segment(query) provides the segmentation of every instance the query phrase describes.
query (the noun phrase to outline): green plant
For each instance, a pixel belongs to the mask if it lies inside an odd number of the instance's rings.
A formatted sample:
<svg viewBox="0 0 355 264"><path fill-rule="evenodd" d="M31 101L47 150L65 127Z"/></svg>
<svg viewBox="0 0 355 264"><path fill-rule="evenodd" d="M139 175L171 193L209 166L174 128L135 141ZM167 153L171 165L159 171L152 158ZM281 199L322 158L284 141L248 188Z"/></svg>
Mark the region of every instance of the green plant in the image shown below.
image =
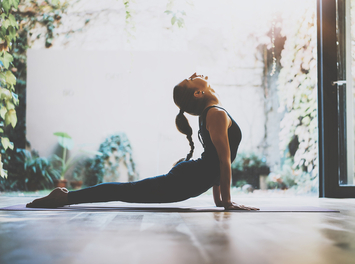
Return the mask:
<svg viewBox="0 0 355 264"><path fill-rule="evenodd" d="M102 182L105 175L109 174L113 174L118 177L119 175L118 168L120 162L122 159L128 170L128 175L129 181L133 181L138 178L138 174L136 170L136 166L133 157L132 148L130 142L127 137L125 133L118 133L108 137L100 146L99 151L100 155L96 155L93 159L87 159L85 162L85 184L91 186ZM115 157L113 162L109 161L111 156Z"/></svg>
<svg viewBox="0 0 355 264"><path fill-rule="evenodd" d="M123 0L123 2L125 10L125 31L127 35L127 41L130 42L130 40L135 38L134 33L136 29L135 26L135 22L133 18L133 16L135 13L135 12L131 7L132 2L135 2L131 0Z"/></svg>
<svg viewBox="0 0 355 264"><path fill-rule="evenodd" d="M258 189L260 184L259 177L261 175L265 175L269 174L270 170L266 163L266 159L261 157L254 153L249 153L243 152L239 154L238 153L236 158L232 164L232 185L234 186L241 187L237 185L239 185L247 183L251 184L254 188Z"/></svg>
<svg viewBox="0 0 355 264"><path fill-rule="evenodd" d="M12 177L13 171L15 176L17 164L16 161L17 149L25 149L27 144L26 137L26 89L27 67L27 58L26 51L31 45L33 40L42 37L38 35L33 38L34 29L42 26L46 28L46 33L44 37L46 48L50 47L56 34L54 33L55 29L60 23L62 15L68 6L66 2L55 0L45 0L40 2L29 0L4 0L0 2L0 22L1 26L0 33L0 103L1 107L0 116L0 134L2 141L0 164L1 169L0 174L0 182L4 189L11 188L13 181Z"/></svg>
<svg viewBox="0 0 355 264"><path fill-rule="evenodd" d="M54 155L54 159L55 161L59 161L61 165L60 168L60 179L63 180L66 173L73 165L75 161L75 157L70 157L72 158L67 159L67 151L72 149L74 142L72 138L67 133L63 132L57 132L53 135L57 136L58 142L61 147L63 148L62 157L58 157L57 155Z"/></svg>
<svg viewBox="0 0 355 264"><path fill-rule="evenodd" d="M12 149L15 147L8 137L8 132L4 128L9 125L15 128L17 121L17 117L15 107L19 103L17 94L14 93L15 91L16 78L12 71L12 60L13 62L12 50L13 44L17 37L17 31L19 27L13 13L17 9L19 1L17 0L2 0L0 3L0 25L1 23L0 32L0 126L1 144L2 150ZM7 172L3 167L3 160L0 155L0 176L3 178L7 178ZM5 152L1 153L5 155Z"/></svg>
<svg viewBox="0 0 355 264"><path fill-rule="evenodd" d="M164 11L165 14L170 15L171 15L171 25L174 26L175 24L180 28L186 27L185 26L185 22L184 17L186 16L186 12L183 10L176 10L175 5L175 0L168 0L168 2L166 6L166 11ZM186 4L191 6L192 7L194 6L192 1L185 1Z"/></svg>
<svg viewBox="0 0 355 264"><path fill-rule="evenodd" d="M40 157L35 151L30 152L30 151L23 149L17 149L14 163L17 165L15 170L13 171L13 175L11 184L10 189L16 188L22 190L27 190L48 189L53 187L53 181L60 176L60 172L53 167L51 160L44 157Z"/></svg>

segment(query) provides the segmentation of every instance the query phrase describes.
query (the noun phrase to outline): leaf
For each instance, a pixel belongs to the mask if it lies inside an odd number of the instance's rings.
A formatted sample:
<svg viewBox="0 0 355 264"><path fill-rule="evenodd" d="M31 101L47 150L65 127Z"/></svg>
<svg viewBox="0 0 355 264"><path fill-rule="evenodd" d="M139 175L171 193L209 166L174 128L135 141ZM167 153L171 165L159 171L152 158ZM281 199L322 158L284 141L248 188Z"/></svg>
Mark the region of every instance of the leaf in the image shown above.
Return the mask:
<svg viewBox="0 0 355 264"><path fill-rule="evenodd" d="M74 141L72 139L66 138L62 137L64 138L59 138L58 136L58 143L64 148L68 149L68 150L72 149L74 145Z"/></svg>
<svg viewBox="0 0 355 264"><path fill-rule="evenodd" d="M0 27L0 32L2 36L2 39L5 40L4 37L5 39L6 32L6 28L2 27Z"/></svg>
<svg viewBox="0 0 355 264"><path fill-rule="evenodd" d="M171 20L171 24L174 25L177 19L175 15L174 15Z"/></svg>
<svg viewBox="0 0 355 264"><path fill-rule="evenodd" d="M12 0L3 0L2 3L2 7L4 10L7 15L11 7L11 3L10 1Z"/></svg>
<svg viewBox="0 0 355 264"><path fill-rule="evenodd" d="M18 2L20 1L16 0L3 0L2 3L3 8L6 13L7 14L8 14L12 6L16 9L18 8Z"/></svg>
<svg viewBox="0 0 355 264"><path fill-rule="evenodd" d="M11 142L10 141L7 137L2 137L1 140L2 145L4 149L5 150L9 149L7 148L13 149L14 147L13 143Z"/></svg>
<svg viewBox="0 0 355 264"><path fill-rule="evenodd" d="M180 18L178 18L177 23L179 28L182 28L184 25L184 19Z"/></svg>
<svg viewBox="0 0 355 264"><path fill-rule="evenodd" d="M5 73L4 75L1 71L0 74L0 83L4 83L5 86L6 81L5 77ZM0 60L0 66L3 66L2 62Z"/></svg>
<svg viewBox="0 0 355 264"><path fill-rule="evenodd" d="M17 105L19 104L19 99L17 94L12 92L12 96L14 104Z"/></svg>
<svg viewBox="0 0 355 264"><path fill-rule="evenodd" d="M5 116L5 125L7 125L11 124L13 128L15 127L17 122L17 118L16 111L13 109L9 110L8 110Z"/></svg>
<svg viewBox="0 0 355 264"><path fill-rule="evenodd" d="M9 100L7 100L6 103L6 107L8 111L12 109L15 109L15 105Z"/></svg>
<svg viewBox="0 0 355 264"><path fill-rule="evenodd" d="M8 175L7 170L1 169L0 176L6 179L7 179Z"/></svg>
<svg viewBox="0 0 355 264"><path fill-rule="evenodd" d="M40 159L38 159L37 163L40 170L43 170L43 164L42 164Z"/></svg>
<svg viewBox="0 0 355 264"><path fill-rule="evenodd" d="M11 99L11 92L7 89L5 88L1 88L0 93L0 99Z"/></svg>
<svg viewBox="0 0 355 264"><path fill-rule="evenodd" d="M14 27L14 28L18 28L18 26L17 22L15 18L12 14L9 14L9 18L8 19L10 23L10 25Z"/></svg>
<svg viewBox="0 0 355 264"><path fill-rule="evenodd" d="M12 40L16 40L17 33L15 28L12 26L11 25L8 29L9 34L8 35L9 39Z"/></svg>
<svg viewBox="0 0 355 264"><path fill-rule="evenodd" d="M60 137L62 137L72 139L72 137L66 133L64 132L55 132L53 135Z"/></svg>
<svg viewBox="0 0 355 264"><path fill-rule="evenodd" d="M0 59L2 62L5 68L8 69L9 65L13 60L13 59L12 55L5 51L4 51L0 53L2 54L1 55Z"/></svg>
<svg viewBox="0 0 355 264"><path fill-rule="evenodd" d="M58 141L59 145L68 150L72 149L74 142L71 137L67 133L63 132L57 132L53 134L58 137Z"/></svg>
<svg viewBox="0 0 355 264"><path fill-rule="evenodd" d="M10 23L9 19L5 19L3 23L2 22L2 26L6 29L11 25L11 21Z"/></svg>
<svg viewBox="0 0 355 264"><path fill-rule="evenodd" d="M3 118L1 119L5 119L5 116L7 112L7 110L5 106L2 106L0 109L0 116Z"/></svg>
<svg viewBox="0 0 355 264"><path fill-rule="evenodd" d="M170 10L167 10L163 12L167 14L171 14L174 13Z"/></svg>
<svg viewBox="0 0 355 264"><path fill-rule="evenodd" d="M6 82L11 85L15 85L16 83L16 78L12 72L8 70L5 74Z"/></svg>
<svg viewBox="0 0 355 264"><path fill-rule="evenodd" d="M19 0L10 0L10 4L13 5L16 10L18 7Z"/></svg>

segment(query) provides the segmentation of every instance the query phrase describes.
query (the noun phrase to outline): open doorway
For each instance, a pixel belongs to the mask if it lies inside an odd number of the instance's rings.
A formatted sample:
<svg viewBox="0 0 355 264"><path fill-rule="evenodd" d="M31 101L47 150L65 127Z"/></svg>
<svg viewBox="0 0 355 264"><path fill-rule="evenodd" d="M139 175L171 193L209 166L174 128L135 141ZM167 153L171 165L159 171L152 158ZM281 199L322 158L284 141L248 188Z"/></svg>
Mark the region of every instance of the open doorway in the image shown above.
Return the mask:
<svg viewBox="0 0 355 264"><path fill-rule="evenodd" d="M281 191L296 194L318 194L317 128L316 53L316 1L310 1L224 1L195 1L178 2L170 1L157 1L153 3L141 1L129 2L129 6L119 3L74 1L69 7L50 49L44 50L41 37L34 41L32 47L28 52L27 136L33 148L38 150L41 155L52 155L57 145L53 132L66 130L73 138L76 144L70 155L75 155L84 146L95 150L111 133L124 132L131 141L140 179L166 173L176 160L186 155L189 146L185 138L175 130L174 119L178 111L172 100L172 87L182 79L196 71L208 76L212 87L216 90L223 105L242 128L243 138L237 159L233 164L233 184L236 191L245 191L244 185L250 185L255 192L264 193ZM190 122L193 126L195 143L197 141L197 120L192 117ZM194 158L198 158L203 147L198 146ZM48 99L38 101L41 96Z"/></svg>

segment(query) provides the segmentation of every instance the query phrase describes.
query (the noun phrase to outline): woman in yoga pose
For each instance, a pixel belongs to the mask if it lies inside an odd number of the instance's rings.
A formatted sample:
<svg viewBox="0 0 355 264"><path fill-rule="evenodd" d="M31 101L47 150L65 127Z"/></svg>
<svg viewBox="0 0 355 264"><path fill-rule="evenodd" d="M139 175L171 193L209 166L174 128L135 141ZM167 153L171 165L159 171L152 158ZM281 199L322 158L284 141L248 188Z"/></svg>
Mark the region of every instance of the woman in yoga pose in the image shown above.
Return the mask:
<svg viewBox="0 0 355 264"><path fill-rule="evenodd" d="M175 120L177 129L187 137L191 149L186 158L181 160L166 174L134 182L120 183L105 183L75 191L69 191L64 188L55 188L48 196L37 199L26 205L28 207L59 207L72 204L114 201L119 201L137 203L165 203L176 202L200 195L212 187L214 200L217 207L223 207L227 210L258 210L257 208L249 207L232 202L230 193L231 175L231 163L235 158L242 135L238 125L224 109L218 106L219 102L214 91L208 83L208 77L195 74L176 85L173 92L174 102L181 109ZM192 139L192 130L183 112L199 117L199 138L204 148L204 152L198 160L190 160L194 150L194 143Z"/></svg>

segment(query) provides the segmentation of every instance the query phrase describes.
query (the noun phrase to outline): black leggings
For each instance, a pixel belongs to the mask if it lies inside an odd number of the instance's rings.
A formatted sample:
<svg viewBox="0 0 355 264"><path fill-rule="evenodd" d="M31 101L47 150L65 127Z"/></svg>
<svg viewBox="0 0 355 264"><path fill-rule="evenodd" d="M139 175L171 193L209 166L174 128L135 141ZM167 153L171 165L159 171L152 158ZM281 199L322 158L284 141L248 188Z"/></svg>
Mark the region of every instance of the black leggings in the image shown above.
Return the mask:
<svg viewBox="0 0 355 264"><path fill-rule="evenodd" d="M69 204L88 203L98 202L119 201L135 203L166 203L182 201L199 195L211 188L218 180L218 171L216 167L209 164L200 159L180 163L170 170L168 174L155 177L149 178L134 182L121 183L117 182L108 183L104 183L76 191L69 192L68 197Z"/></svg>

